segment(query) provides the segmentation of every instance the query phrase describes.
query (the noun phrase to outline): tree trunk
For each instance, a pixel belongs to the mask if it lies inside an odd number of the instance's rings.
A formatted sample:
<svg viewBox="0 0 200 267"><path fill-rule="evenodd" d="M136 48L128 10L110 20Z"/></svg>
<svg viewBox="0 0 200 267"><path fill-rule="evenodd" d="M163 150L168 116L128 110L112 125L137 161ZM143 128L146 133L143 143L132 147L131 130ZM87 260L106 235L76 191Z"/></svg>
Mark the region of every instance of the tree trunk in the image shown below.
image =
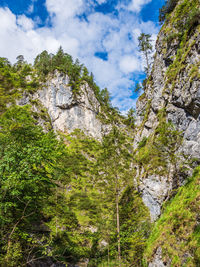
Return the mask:
<svg viewBox="0 0 200 267"><path fill-rule="evenodd" d="M116 177L116 211L117 227L117 234L118 250L118 259L119 267L121 266L121 254L120 239L120 229L119 214L119 196L118 181L118 177Z"/></svg>

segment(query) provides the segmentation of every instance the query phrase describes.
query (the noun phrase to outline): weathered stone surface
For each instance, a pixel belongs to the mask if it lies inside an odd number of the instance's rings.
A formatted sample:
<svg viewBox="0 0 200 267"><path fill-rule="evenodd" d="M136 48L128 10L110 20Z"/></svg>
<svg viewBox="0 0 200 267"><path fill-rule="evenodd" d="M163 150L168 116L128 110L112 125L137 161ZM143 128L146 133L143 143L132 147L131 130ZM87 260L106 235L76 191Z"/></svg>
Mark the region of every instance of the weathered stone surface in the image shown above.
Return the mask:
<svg viewBox="0 0 200 267"><path fill-rule="evenodd" d="M156 52L150 80L147 84L147 87L143 96L139 98L137 105L137 114L136 123L138 130L135 137L134 148L136 149L139 142L145 137L147 137L154 133L159 121L158 111L165 108L166 114L166 120L171 121L180 132L183 137L183 142L181 148L177 151L181 154L183 154L190 159L195 158L197 162L200 162L200 80L196 77L190 78L190 71L195 66L199 66L200 58L199 48L200 44L200 34L197 29L190 38L190 44L195 40L195 41L184 62L185 66L175 77L173 83L166 80L166 72L170 64L172 64L176 56L179 43L179 41L175 39L170 43L166 44L166 36L163 30L160 33L156 45ZM170 177L160 177L156 175L142 175L142 168L140 168L139 178L143 177L140 181L140 189L142 193L144 202L149 209L151 214L152 220L156 220L160 214L162 202L168 197L173 187L176 183L177 177L170 172ZM178 180L182 182L186 176L181 177L181 171Z"/></svg>
<svg viewBox="0 0 200 267"><path fill-rule="evenodd" d="M164 263L162 259L162 249L159 247L156 252L154 256L154 257L153 261L149 263L148 267L169 267L172 265L169 263Z"/></svg>
<svg viewBox="0 0 200 267"><path fill-rule="evenodd" d="M172 185L173 184L169 183L169 177L161 177L157 175L149 175L146 179L141 179L140 184L140 189L142 193L143 197L143 201L150 211L152 221L156 220L160 214L161 212L161 207L162 203L166 197L168 192L172 189Z"/></svg>
<svg viewBox="0 0 200 267"><path fill-rule="evenodd" d="M61 74L59 72L55 72L54 76L48 79L48 81L42 89L37 92L34 96L35 99L39 99L43 106L46 107L51 119L53 127L56 130L64 132L69 133L76 129L82 130L87 134L97 139L101 139L104 132L109 130L109 126L103 125L96 115L100 112L100 105L95 96L93 90L89 87L87 83L82 84L80 90L80 94L74 95L71 87L67 84L69 83L69 79L67 75Z"/></svg>
<svg viewBox="0 0 200 267"><path fill-rule="evenodd" d="M29 267L66 267L66 264L64 264L59 262L55 262L50 258L52 257L49 257L44 260L39 260L31 262L28 264L26 265ZM73 267L77 267L79 266L75 266Z"/></svg>

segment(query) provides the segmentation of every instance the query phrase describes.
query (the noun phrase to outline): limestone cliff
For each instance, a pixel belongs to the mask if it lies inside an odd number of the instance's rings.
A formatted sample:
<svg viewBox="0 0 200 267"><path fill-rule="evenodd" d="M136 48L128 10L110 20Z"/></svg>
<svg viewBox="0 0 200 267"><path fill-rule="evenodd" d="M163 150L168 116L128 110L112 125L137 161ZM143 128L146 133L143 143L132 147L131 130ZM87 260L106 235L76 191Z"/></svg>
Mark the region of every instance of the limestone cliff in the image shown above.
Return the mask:
<svg viewBox="0 0 200 267"><path fill-rule="evenodd" d="M76 129L79 129L85 132L85 134L89 135L99 140L102 138L102 134L109 131L110 126L102 123L100 119L98 119L98 114L101 113L101 106L95 95L94 91L90 87L87 82L83 82L78 93L74 94L67 74L64 74L56 70L53 74L49 75L46 82L42 84L41 89L36 91L32 96L29 94L24 95L18 102L18 104L22 105L30 103L34 104L34 101L38 101L46 109L47 113L50 118L51 125L55 131L60 131L66 133L70 133ZM37 104L35 108L37 111ZM41 122L42 126L44 124Z"/></svg>
<svg viewBox="0 0 200 267"><path fill-rule="evenodd" d="M141 163L141 167L138 171L138 176L140 179L140 189L142 192L144 201L149 208L153 220L157 219L161 212L161 207L164 200L166 200L173 189L182 184L188 172L181 172L180 167L181 161L195 159L196 163L200 162L200 64L200 28L199 23L200 19L199 12L199 1L179 1L177 6L163 26L158 36L156 44L156 52L151 74L147 82L145 90L143 95L141 95L137 103L137 132L134 146L137 148L138 143L147 138L153 142L158 134L157 130L161 122L165 121L166 123L171 122L180 133L183 139L181 146L177 147L177 153L179 156L178 170L174 168L174 164L168 160L168 164L167 171L161 175L157 172L159 165L153 171L149 171L151 163L145 164Z"/></svg>

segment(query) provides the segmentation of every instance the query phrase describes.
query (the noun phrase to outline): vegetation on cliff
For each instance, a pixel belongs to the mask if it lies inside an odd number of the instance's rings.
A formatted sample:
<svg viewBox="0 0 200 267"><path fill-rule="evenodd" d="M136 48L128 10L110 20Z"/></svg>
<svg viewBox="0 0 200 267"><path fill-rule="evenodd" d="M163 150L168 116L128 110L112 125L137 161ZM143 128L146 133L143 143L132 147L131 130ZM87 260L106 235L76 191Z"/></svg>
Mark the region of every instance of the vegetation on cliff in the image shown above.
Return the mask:
<svg viewBox="0 0 200 267"><path fill-rule="evenodd" d="M0 133L1 155L0 171L1 175L0 200L1 205L0 214L1 219L0 246L0 262L2 266L30 266L38 261L42 262L49 257L54 261L66 263L89 259L89 266L96 266L102 262L110 263L114 260L123 264L128 264L133 261L140 266L145 244L150 231L149 214L141 199L140 195L137 191L132 179L133 173L131 166L131 141L126 133L115 128L104 138L102 143L85 136L81 131L76 131L70 136L62 134L59 142L53 132L44 133L43 129L38 125L30 106L11 106L0 118Z"/></svg>
<svg viewBox="0 0 200 267"><path fill-rule="evenodd" d="M0 206L0 265L5 267L32 266L37 263L56 262L65 264L81 262L87 262L87 266L144 266L153 260L157 251L161 249L163 262L175 266L200 266L200 209L200 167L196 168L192 177L181 187L177 184L175 190L169 194L162 208L162 214L155 224L151 223L148 209L143 203L139 189L140 180L150 175L169 178L172 166L177 176L180 172L181 160L185 160L184 156L177 153L183 142L182 132L178 131L166 115L166 106L156 112L157 125L148 137L143 136L134 152L132 147L134 131L142 131L150 115L152 100L147 98L146 91L140 98L146 105L143 116L143 121L139 127L135 127L135 111L131 108L125 118L111 104L109 93L106 88L102 90L95 84L93 76L77 59L74 63L72 57L59 48L58 52L54 55L44 51L37 56L33 65L27 63L22 56L18 57L16 63L12 65L6 58L0 58ZM52 78L56 70L68 75L74 98L81 93L81 87L85 82L91 87L101 106L102 112L96 116L104 122L110 123L111 127L100 143L77 129L70 135L63 132L53 132L47 112L37 101L30 98L30 105L18 106L17 101L24 95L30 96L44 85L47 80ZM199 62L195 62L191 67L187 68L187 58L195 44L199 31L199 0L168 0L160 12L160 20L166 22L162 27L163 41L163 54L166 58L165 88L163 93L171 93L182 78L181 74L184 69L190 82L199 78ZM152 48L149 42L150 35L142 34L141 39L141 51L146 52L147 68L146 72L148 76L143 85L143 89L154 88L148 58ZM172 57L167 54L173 42L176 42L176 53ZM41 117L48 125L41 127ZM138 179L134 179L141 168L142 173ZM147 47L142 46L142 41L146 41ZM139 85L135 91L141 90Z"/></svg>
<svg viewBox="0 0 200 267"><path fill-rule="evenodd" d="M147 247L145 255L150 262L155 253L160 246L162 249L163 260L166 262L170 262L171 266L177 267L182 266L200 266L200 229L199 224L200 220L199 216L200 212L200 168L198 167L194 172L193 176L187 181L186 185L182 186L178 191L175 197L165 204L163 208L163 213L160 219L156 223L150 236L148 240Z"/></svg>

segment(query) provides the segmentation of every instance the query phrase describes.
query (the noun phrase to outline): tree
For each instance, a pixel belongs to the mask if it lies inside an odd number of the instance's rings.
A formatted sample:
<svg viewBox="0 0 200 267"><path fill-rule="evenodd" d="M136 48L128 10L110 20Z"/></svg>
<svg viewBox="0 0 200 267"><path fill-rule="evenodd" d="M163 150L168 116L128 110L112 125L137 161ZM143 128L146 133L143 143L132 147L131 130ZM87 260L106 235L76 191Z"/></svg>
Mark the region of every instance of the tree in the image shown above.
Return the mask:
<svg viewBox="0 0 200 267"><path fill-rule="evenodd" d="M142 52L145 58L146 64L145 71L147 75L148 76L149 76L151 68L151 56L150 56L153 50L153 47L151 43L151 36L150 34L140 33L142 34L138 37L139 45L139 51Z"/></svg>
<svg viewBox="0 0 200 267"><path fill-rule="evenodd" d="M105 88L100 91L102 92L100 92L103 103L107 108L110 108L111 107L110 94L107 88Z"/></svg>
<svg viewBox="0 0 200 267"><path fill-rule="evenodd" d="M16 70L16 71L20 70L25 63L26 63L24 59L24 56L22 55L20 55L16 57L17 61L14 65L14 67Z"/></svg>
<svg viewBox="0 0 200 267"><path fill-rule="evenodd" d="M62 146L55 136L53 132L44 133L39 125L37 126L35 120L32 118L29 106L20 107L18 106L13 106L2 115L0 119L0 177L1 175L0 187L0 265L2 262L4 266L21 266L22 262L27 262L34 255L41 255L43 249L36 240L35 234L30 234L35 232L34 227L40 227L43 216L43 207L47 204L49 196L52 194L52 190L55 186L55 170L56 162L62 155Z"/></svg>
<svg viewBox="0 0 200 267"><path fill-rule="evenodd" d="M141 83L137 83L135 88L134 91L136 93L140 93L140 92L142 88L143 87L139 84Z"/></svg>
<svg viewBox="0 0 200 267"><path fill-rule="evenodd" d="M43 75L47 75L51 69L52 61L51 63L51 58L47 51L45 49L42 53L37 56L34 62L34 66L39 72L45 74Z"/></svg>
<svg viewBox="0 0 200 267"><path fill-rule="evenodd" d="M53 58L53 63L55 66L59 66L63 64L64 54L63 48L60 46L56 54Z"/></svg>
<svg viewBox="0 0 200 267"><path fill-rule="evenodd" d="M135 113L136 113L135 109L131 108L130 108L127 114L127 117L125 123L126 121L126 124L132 128L136 127L135 126L135 119L136 121L135 117Z"/></svg>
<svg viewBox="0 0 200 267"><path fill-rule="evenodd" d="M128 137L123 133L114 125L113 128L109 134L103 138L102 151L97 162L97 167L101 176L101 181L100 178L97 182L98 188L101 188L104 199L104 203L108 205L107 209L110 210L110 214L116 218L116 222L115 226L116 228L115 235L117 239L118 263L121 267L121 253L120 230L120 216L119 209L120 197L123 191L126 187L129 182L132 173L131 168L131 164L130 145L128 141ZM113 218L110 218L111 223L112 222ZM109 221L109 218L105 219ZM108 236L108 242L110 239Z"/></svg>
<svg viewBox="0 0 200 267"><path fill-rule="evenodd" d="M127 259L128 263L131 264L127 266L143 266L142 261L143 257L143 253L146 245L146 241L150 233L151 228L150 217L148 208L144 204L140 194L134 186L127 186L123 193L121 197L119 206L120 210L120 215L121 237L121 248L122 257Z"/></svg>

